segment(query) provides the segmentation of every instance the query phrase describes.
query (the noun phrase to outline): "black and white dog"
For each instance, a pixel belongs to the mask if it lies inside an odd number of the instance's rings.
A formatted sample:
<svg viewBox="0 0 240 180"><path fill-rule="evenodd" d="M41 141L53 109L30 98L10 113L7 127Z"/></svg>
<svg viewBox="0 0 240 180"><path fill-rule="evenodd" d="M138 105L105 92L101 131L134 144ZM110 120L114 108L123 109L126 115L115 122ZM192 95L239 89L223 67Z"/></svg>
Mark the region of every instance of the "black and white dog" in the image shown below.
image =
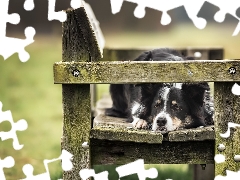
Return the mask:
<svg viewBox="0 0 240 180"><path fill-rule="evenodd" d="M209 91L210 89L208 83L179 83L175 84L161 83L148 83L144 84L110 84L110 92L113 103L112 108L106 109L105 114L109 116L122 117L127 118L129 122L132 122L133 126L140 129L145 129L152 127L152 131L157 131L163 133L183 128L192 128L209 125L213 124L213 107L210 103L210 95ZM145 52L133 61L176 61L193 60L193 58L184 57L175 50L164 48L159 49L155 49L151 51Z"/></svg>

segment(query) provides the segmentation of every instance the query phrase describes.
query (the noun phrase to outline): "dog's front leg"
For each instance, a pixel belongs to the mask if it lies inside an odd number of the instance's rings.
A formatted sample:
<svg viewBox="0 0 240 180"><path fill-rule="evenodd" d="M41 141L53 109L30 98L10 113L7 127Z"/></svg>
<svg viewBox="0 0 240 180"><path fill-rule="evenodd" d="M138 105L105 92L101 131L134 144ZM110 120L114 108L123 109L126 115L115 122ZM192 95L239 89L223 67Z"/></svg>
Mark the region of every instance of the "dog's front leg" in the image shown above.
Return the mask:
<svg viewBox="0 0 240 180"><path fill-rule="evenodd" d="M142 103L136 102L134 102L132 107L131 112L130 118L129 118L132 122L133 127L139 129L149 129L151 123L149 122L148 121L147 116L148 112L148 108L146 108L146 105Z"/></svg>

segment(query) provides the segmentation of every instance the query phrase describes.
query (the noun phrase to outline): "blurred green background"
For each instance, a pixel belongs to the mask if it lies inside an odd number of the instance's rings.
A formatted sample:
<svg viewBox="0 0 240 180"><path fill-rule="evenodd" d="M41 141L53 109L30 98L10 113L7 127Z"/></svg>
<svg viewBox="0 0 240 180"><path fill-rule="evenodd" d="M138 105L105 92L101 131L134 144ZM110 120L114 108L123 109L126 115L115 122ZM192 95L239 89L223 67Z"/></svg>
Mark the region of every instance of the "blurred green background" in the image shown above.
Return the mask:
<svg viewBox="0 0 240 180"><path fill-rule="evenodd" d="M8 156L12 156L15 160L15 167L8 169L4 169L7 180L14 180L26 177L22 172L22 166L28 163L34 166L34 174L44 173L43 160L56 158L61 154L60 145L62 130L62 118L61 85L53 85L53 63L61 60L61 23L57 22L52 22L51 30L48 29L50 22L44 23L36 25L37 34L34 43L24 49L30 53L31 57L28 62L24 63L20 62L16 53L5 61L0 56L0 100L3 104L3 111L11 110L15 122L21 119L25 119L28 123L28 130L21 132L17 132L19 142L24 145L23 149L19 151L14 150L12 146L12 140L0 141L0 158L3 159ZM141 20L135 18L132 13L135 7L129 3L124 5L122 11L116 15L112 15L108 0L100 0L109 6L98 5L94 0L89 0L90 3L101 25L106 42L106 47L208 47L212 47L216 46L224 47L225 51L225 58L234 59L240 59L240 34L235 37L231 36L237 25L235 20L228 16L228 20L221 24L211 21L204 30L197 29L189 19L184 19L186 14L178 21L173 18L173 22L168 26L162 26L159 22L161 15L159 12L147 10L146 18ZM192 179L192 172L187 165L176 165L172 166L164 165L156 166L159 172L158 179L165 179L170 178L178 180L188 180ZM9 25L7 31L7 35L15 37L23 37L22 27L26 25L23 20L18 26ZM57 179L62 177L60 162L50 164L51 179ZM0 131L10 131L11 125L7 122L0 123ZM107 91L106 87L98 86L98 97ZM106 166L107 167L98 166L96 169L97 172L114 167ZM205 13L201 12L204 16L208 13L209 18L216 10L214 6L210 14L206 9ZM112 172L110 180L116 178L116 172ZM60 1L57 1L57 9L61 8ZM178 13L171 12L175 17L180 14L181 10ZM137 177L133 175L134 176L122 179L133 179ZM69 1L64 1L64 4L69 3ZM40 1L35 1L40 5ZM149 165L145 168L153 167ZM13 7L12 2L9 6ZM11 11L16 12L13 8ZM25 2L21 0L17 2ZM45 31L43 27L47 27Z"/></svg>

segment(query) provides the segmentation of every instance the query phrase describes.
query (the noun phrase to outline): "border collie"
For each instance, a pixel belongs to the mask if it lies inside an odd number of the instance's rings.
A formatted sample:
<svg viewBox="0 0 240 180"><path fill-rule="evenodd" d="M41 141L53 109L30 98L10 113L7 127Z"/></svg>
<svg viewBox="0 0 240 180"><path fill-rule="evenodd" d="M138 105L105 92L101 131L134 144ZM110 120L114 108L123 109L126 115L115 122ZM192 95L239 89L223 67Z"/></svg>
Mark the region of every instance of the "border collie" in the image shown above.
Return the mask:
<svg viewBox="0 0 240 180"><path fill-rule="evenodd" d="M208 83L203 82L201 83L154 83L132 84L110 84L110 92L113 103L112 108L106 109L105 114L110 116L127 118L127 121L132 123L135 128L142 129L151 129L157 132L165 133L179 129L188 128L194 128L213 124L213 106L211 105L210 98L209 87ZM193 60L193 58L183 56L173 49L162 48L160 49L156 49L142 53L139 57L133 61L176 61Z"/></svg>

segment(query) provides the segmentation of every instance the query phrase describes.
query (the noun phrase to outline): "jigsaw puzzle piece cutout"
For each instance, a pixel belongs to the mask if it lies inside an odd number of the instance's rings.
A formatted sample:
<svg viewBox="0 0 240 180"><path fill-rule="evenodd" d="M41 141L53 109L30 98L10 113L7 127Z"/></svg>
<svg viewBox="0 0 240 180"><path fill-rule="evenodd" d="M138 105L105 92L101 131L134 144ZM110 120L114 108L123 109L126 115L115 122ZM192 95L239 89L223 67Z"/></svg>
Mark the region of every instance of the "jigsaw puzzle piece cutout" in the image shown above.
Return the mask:
<svg viewBox="0 0 240 180"><path fill-rule="evenodd" d="M60 20L58 21L62 22L66 21L67 17L66 13L62 11L56 12L55 13L55 8L56 0L48 0L48 19L49 21L56 20Z"/></svg>
<svg viewBox="0 0 240 180"><path fill-rule="evenodd" d="M140 180L146 180L144 179L148 178L152 179L157 178L158 174L158 170L157 172L156 168L151 168L147 170L145 170L144 165L144 160L142 159L138 159L140 160L137 160L128 164L117 167L116 170L117 171L119 175L119 180L122 177L129 176L127 175L137 174L139 179Z"/></svg>
<svg viewBox="0 0 240 180"><path fill-rule="evenodd" d="M122 5L124 0L110 0L111 7L112 13L112 14L116 14L116 13L120 12Z"/></svg>
<svg viewBox="0 0 240 180"><path fill-rule="evenodd" d="M216 176L214 180L233 180L240 179L240 171L234 172L235 171L226 170L226 176L218 175Z"/></svg>
<svg viewBox="0 0 240 180"><path fill-rule="evenodd" d="M19 121L15 123L11 120L12 121L8 121L11 123L12 129L10 131L6 132L0 132L0 137L2 140L3 141L9 139L13 139L13 147L15 150L19 150L23 148L23 145L20 145L18 139L16 132L17 131L22 131L26 130L28 126L26 120L22 119L20 120Z"/></svg>
<svg viewBox="0 0 240 180"><path fill-rule="evenodd" d="M9 156L7 157L2 160L0 158L0 178L1 180L5 180L5 176L4 173L3 168L10 168L14 166L15 162L13 158L14 157Z"/></svg>
<svg viewBox="0 0 240 180"><path fill-rule="evenodd" d="M139 18L143 18L144 17L146 13L145 8L147 7L155 10L162 11L162 16L160 22L162 25L166 25L170 24L171 20L171 18L169 14L168 15L168 11L183 5L184 4L184 0L175 1L173 0L164 1L164 3L161 1L149 0L151 1L140 0L142 1L136 0L128 0L126 1L132 2L138 4L134 12L135 17Z"/></svg>
<svg viewBox="0 0 240 180"><path fill-rule="evenodd" d="M221 9L215 14L214 18L216 21L220 23L224 21L225 19L226 14L230 14L236 18L239 18L236 14L237 9L240 7L240 1L232 0L226 1L212 0L208 0L209 3L214 4L214 5L219 7Z"/></svg>
<svg viewBox="0 0 240 180"><path fill-rule="evenodd" d="M240 6L240 1L232 0L227 1L211 0L207 0L211 3L219 7L221 9L215 14L214 18L216 22L222 23L225 20L226 16L226 14L230 14L237 19L238 19L239 22L232 35L232 36L236 36L240 31L240 17L236 14L238 9Z"/></svg>
<svg viewBox="0 0 240 180"><path fill-rule="evenodd" d="M223 138L227 138L230 137L230 128L233 128L240 127L240 124L229 122L228 123L228 128L226 132L222 134L220 132L220 136Z"/></svg>
<svg viewBox="0 0 240 180"><path fill-rule="evenodd" d="M240 87L236 82L232 87L232 89L231 90L234 95L238 95L239 97L240 93Z"/></svg>
<svg viewBox="0 0 240 180"><path fill-rule="evenodd" d="M25 174L26 178L21 180L50 180L50 174L48 166L48 164L59 160L62 160L62 168L64 171L68 171L72 169L73 165L71 161L71 160L73 156L72 154L65 150L62 150L62 151L61 155L57 158L49 160L45 160L43 161L46 172L41 174L35 175L33 175L33 171L34 169L32 165L30 164L25 164L22 169L24 174Z"/></svg>
<svg viewBox="0 0 240 180"><path fill-rule="evenodd" d="M96 180L108 180L108 173L109 175L108 171L104 171L96 174L95 171L96 170L90 169L81 169L79 173L80 176L82 180L86 180L91 177L95 178L93 179Z"/></svg>
<svg viewBox="0 0 240 180"><path fill-rule="evenodd" d="M32 11L34 9L35 5L34 4L34 0L25 0L24 5L24 9L28 11Z"/></svg>
<svg viewBox="0 0 240 180"><path fill-rule="evenodd" d="M84 1L85 0L71 0L71 3L70 4L72 8L76 9L81 7L82 5L83 7Z"/></svg>
<svg viewBox="0 0 240 180"><path fill-rule="evenodd" d="M36 175L33 175L33 170L34 170L32 165L29 164L25 164L22 169L24 174L25 174L26 178L24 179L20 179L23 180L51 180L49 172L48 167L47 168L46 170L48 170L44 173Z"/></svg>
<svg viewBox="0 0 240 180"><path fill-rule="evenodd" d="M206 27L207 21L203 18L197 16L198 13L202 7L205 1L203 0L199 1L185 1L184 6L189 18L190 18L195 26L199 29L204 29Z"/></svg>
<svg viewBox="0 0 240 180"><path fill-rule="evenodd" d="M29 27L25 28L25 35L26 39L21 39L6 37L2 39L0 39L0 55L2 55L3 56L5 60L15 53L17 52L20 60L22 61L20 62L26 62L30 57L29 52L28 54L25 50L25 47L34 42L33 38L35 35L35 29L32 27ZM13 45L14 43L14 47Z"/></svg>
<svg viewBox="0 0 240 180"><path fill-rule="evenodd" d="M13 139L13 147L15 150L19 150L22 149L23 145L20 145L18 139L16 132L17 131L23 131L27 129L28 125L26 121L27 120L22 119L18 121L15 123L13 120L11 111L8 110L8 111L3 112L2 109L2 102L0 102L0 123L4 121L9 121L11 125L11 130L7 132L4 132L0 131L0 137L2 140L3 141L9 139Z"/></svg>
<svg viewBox="0 0 240 180"><path fill-rule="evenodd" d="M68 171L72 169L73 168L72 159L73 155L67 151L66 150L62 150L62 153L58 159L60 160L61 158L62 162L62 168L64 171Z"/></svg>
<svg viewBox="0 0 240 180"><path fill-rule="evenodd" d="M153 0L146 1L144 0L124 0L126 1L138 4L138 5L134 11L134 15L138 18L143 18L145 15L145 9L146 7L160 11L163 13L160 22L163 25L167 25L171 22L171 18L167 11L169 11L178 7L183 6L184 6L189 17L193 22L195 26L199 28L199 29L203 29L206 25L206 20L197 16L197 14L201 7L205 1L205 0L198 1L180 0L176 1L174 0L170 0L166 1L162 0L157 1ZM123 2L123 0L111 0L111 6L113 15L114 14L118 13L121 9Z"/></svg>
<svg viewBox="0 0 240 180"><path fill-rule="evenodd" d="M18 24L20 22L20 18L19 14L15 13L12 14L8 14L9 0L1 0L0 3L0 18L1 16L0 21L0 39L6 36L6 26L7 22L8 22L12 24Z"/></svg>
<svg viewBox="0 0 240 180"><path fill-rule="evenodd" d="M134 12L134 16L140 19L144 17L146 13L146 9L145 11L146 6L143 1L140 5L140 2L139 5L135 8Z"/></svg>

